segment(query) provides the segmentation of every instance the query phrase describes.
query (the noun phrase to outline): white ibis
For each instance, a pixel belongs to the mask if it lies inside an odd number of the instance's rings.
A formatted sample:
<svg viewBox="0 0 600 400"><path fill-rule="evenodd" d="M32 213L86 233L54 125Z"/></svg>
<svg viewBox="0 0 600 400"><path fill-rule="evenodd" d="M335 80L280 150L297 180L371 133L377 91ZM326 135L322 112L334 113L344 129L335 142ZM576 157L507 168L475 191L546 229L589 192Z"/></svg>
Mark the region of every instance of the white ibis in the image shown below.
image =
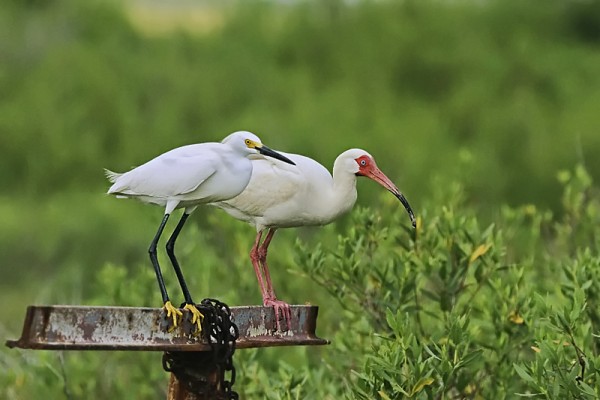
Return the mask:
<svg viewBox="0 0 600 400"><path fill-rule="evenodd" d="M377 166L372 156L364 150L350 149L339 155L333 165L333 177L326 168L314 160L301 155L282 153L294 162L295 167L259 156L252 157L253 169L251 181L241 194L231 199L213 204L223 209L232 216L256 226L257 234L250 256L263 297L263 304L274 308L279 330L279 313L290 327L291 310L289 304L277 299L272 284L266 259L269 245L277 229L293 227L328 224L352 208L357 198L356 183L356 176L365 176L379 183L397 197L405 207L415 228L416 224L413 212L407 200L392 182ZM261 245L261 238L266 229L268 231Z"/></svg>
<svg viewBox="0 0 600 400"><path fill-rule="evenodd" d="M221 143L205 143L188 145L171 150L123 174L106 170L107 177L113 184L107 192L118 197L130 198L165 207L165 213L149 249L150 259L155 271L167 317L173 320L172 330L177 326L178 319L183 313L172 305L168 296L157 257L156 246L170 215L175 209L185 208L182 216L166 245L166 249L184 295L185 303L184 309L191 311L192 324L197 325L197 330L201 330L202 315L193 302L174 252L175 242L188 217L199 204L222 201L233 198L242 192L249 182L252 174L253 165L248 156L259 154L279 159L285 163L294 164L291 160L263 145L258 137L250 132L240 131L227 136Z"/></svg>

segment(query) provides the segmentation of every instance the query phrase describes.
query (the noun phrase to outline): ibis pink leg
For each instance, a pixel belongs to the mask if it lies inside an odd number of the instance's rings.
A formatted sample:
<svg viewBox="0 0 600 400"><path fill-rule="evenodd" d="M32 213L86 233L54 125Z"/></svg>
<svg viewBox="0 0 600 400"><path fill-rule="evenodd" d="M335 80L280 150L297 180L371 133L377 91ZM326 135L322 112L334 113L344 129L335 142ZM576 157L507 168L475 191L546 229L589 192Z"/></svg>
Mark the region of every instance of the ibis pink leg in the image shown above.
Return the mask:
<svg viewBox="0 0 600 400"><path fill-rule="evenodd" d="M277 329L280 330L279 315L281 312L282 317L287 323L287 329L291 331L291 309L289 304L283 301L277 299L273 287L267 262L268 247L276 231L276 228L270 228L262 244L258 249L258 258L263 271L266 283L267 298L263 297L263 302L265 306L272 306L274 309L277 322Z"/></svg>
<svg viewBox="0 0 600 400"><path fill-rule="evenodd" d="M263 301L268 297L267 290L264 283L262 275L258 252L258 247L259 249L260 242L262 235L262 231L258 231L254 244L250 252L250 258L255 271L255 272L260 288L263 299Z"/></svg>
<svg viewBox="0 0 600 400"><path fill-rule="evenodd" d="M258 257L264 274L267 291L268 298L272 299L276 299L271 279L270 274L266 260L267 256L268 248L276 230L276 228L270 228L263 242L258 249Z"/></svg>

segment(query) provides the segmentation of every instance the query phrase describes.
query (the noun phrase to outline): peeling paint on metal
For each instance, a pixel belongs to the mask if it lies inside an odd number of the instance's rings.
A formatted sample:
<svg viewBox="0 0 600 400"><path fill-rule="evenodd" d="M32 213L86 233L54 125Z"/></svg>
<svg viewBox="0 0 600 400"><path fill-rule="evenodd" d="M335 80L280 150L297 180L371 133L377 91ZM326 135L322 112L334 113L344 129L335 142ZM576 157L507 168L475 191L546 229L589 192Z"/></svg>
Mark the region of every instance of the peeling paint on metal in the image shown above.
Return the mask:
<svg viewBox="0 0 600 400"><path fill-rule="evenodd" d="M184 334L184 329L180 328L171 333L163 332L159 327L163 320L162 309L154 308L65 306L28 306L22 336L18 341L7 341L7 346L34 349L96 350L189 351L206 351L211 348L204 337L189 337ZM317 306L292 306L291 330L282 332L276 331L276 323L273 308L259 306L231 307L232 316L239 329L240 336L236 344L237 348L301 345L319 345L329 343L317 337L315 333L318 310Z"/></svg>

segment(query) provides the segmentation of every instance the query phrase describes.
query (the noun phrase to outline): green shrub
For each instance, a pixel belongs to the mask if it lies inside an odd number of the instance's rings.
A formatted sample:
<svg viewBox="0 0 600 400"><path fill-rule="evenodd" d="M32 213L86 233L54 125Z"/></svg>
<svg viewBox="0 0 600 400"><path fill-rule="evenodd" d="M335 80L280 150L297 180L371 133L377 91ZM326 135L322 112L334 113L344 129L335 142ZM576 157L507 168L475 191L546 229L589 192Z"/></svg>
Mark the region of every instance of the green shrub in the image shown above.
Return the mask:
<svg viewBox="0 0 600 400"><path fill-rule="evenodd" d="M358 208L335 224L321 229L281 230L269 254L274 284L282 300L320 305L319 335L333 341L327 347L247 350L235 354L239 373L236 389L246 398L293 399L386 398L591 398L600 395L598 379L600 204L597 114L599 102L598 1L549 3L512 1L468 2L411 1L393 2L242 2L230 8L214 7L216 27L199 35L183 31L149 34L135 30L120 3L97 1L58 0L50 2L11 2L0 8L0 186L1 334L7 338L17 337L26 303L48 303L159 306L160 299L146 250L162 215L161 210L103 196L107 186L101 168L124 170L176 145L219 139L237 129L254 130L273 148L309 155L330 168L335 156L349 147L365 147L408 196L419 219L416 231L395 198L360 181ZM71 398L152 399L165 396L167 377L160 364L160 354L0 351L0 399ZM260 293L247 255L255 232L214 209L198 209L177 248L194 298L216 297L231 305L260 303ZM175 300L180 298L175 279L162 252L166 283Z"/></svg>

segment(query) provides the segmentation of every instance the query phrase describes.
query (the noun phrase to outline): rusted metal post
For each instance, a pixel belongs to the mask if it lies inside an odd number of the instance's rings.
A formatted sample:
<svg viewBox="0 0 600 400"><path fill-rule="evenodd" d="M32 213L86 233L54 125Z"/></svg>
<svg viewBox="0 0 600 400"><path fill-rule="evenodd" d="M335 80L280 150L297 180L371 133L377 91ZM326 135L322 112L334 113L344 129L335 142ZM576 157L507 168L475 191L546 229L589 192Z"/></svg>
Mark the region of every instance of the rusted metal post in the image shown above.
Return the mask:
<svg viewBox="0 0 600 400"><path fill-rule="evenodd" d="M55 350L124 350L147 351L210 351L211 347L204 338L186 336L182 328L169 333L160 330L163 309L155 308L85 306L28 306L21 338L17 340L7 340L6 345L12 348ZM330 342L315 336L318 306L292 305L291 310L292 314L291 329L283 332L277 331L274 313L272 307L254 306L231 307L232 318L239 331L239 337L236 343L236 349L263 347L309 345L322 345Z"/></svg>
<svg viewBox="0 0 600 400"><path fill-rule="evenodd" d="M183 365L182 370L178 372L171 371L167 400L222 400L226 399L226 393L222 383L224 379L225 372L222 367L215 363L211 353L207 352L175 352L168 353L170 357Z"/></svg>
<svg viewBox="0 0 600 400"><path fill-rule="evenodd" d="M224 369L213 357L212 347L205 338L186 335L184 326L170 333L161 330L162 308L60 306L28 306L21 339L7 341L7 346L13 348L53 350L115 350L160 351L166 353L163 362L171 372L168 394L168 400L220 400L225 398ZM327 340L320 339L315 335L318 306L292 306L291 330L282 332L276 330L275 316L272 308L259 306L231 307L231 316L239 331L239 338L235 341L237 349L262 347L329 344Z"/></svg>

